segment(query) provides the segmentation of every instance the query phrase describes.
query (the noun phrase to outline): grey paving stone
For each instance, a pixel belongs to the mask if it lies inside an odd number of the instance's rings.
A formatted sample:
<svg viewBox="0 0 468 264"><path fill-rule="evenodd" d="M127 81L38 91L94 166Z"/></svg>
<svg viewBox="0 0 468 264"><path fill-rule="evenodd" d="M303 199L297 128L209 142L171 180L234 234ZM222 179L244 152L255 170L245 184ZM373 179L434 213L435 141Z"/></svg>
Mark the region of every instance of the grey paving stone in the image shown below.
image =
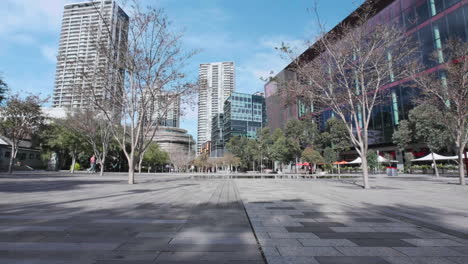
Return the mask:
<svg viewBox="0 0 468 264"><path fill-rule="evenodd" d="M316 235L312 233L298 233L280 232L270 232L268 233L271 238L305 238L318 239L320 238Z"/></svg>
<svg viewBox="0 0 468 264"><path fill-rule="evenodd" d="M467 255L463 253L446 247L394 247L394 249L399 251L403 253L408 256L420 256L424 257L441 256L439 257L448 256L465 256Z"/></svg>
<svg viewBox="0 0 468 264"><path fill-rule="evenodd" d="M390 223L394 222L394 221L383 218L353 218L353 221L360 222L364 222L381 223Z"/></svg>
<svg viewBox="0 0 468 264"><path fill-rule="evenodd" d="M376 257L351 257L348 256L344 257L315 257L316 260L321 264L391 264L382 258Z"/></svg>
<svg viewBox="0 0 468 264"><path fill-rule="evenodd" d="M346 226L342 223L336 222L299 222L304 226L309 227L313 227L317 226L322 227L322 226L329 227L344 227Z"/></svg>
<svg viewBox="0 0 468 264"><path fill-rule="evenodd" d="M358 246L358 245L349 240L345 239L306 239L300 238L302 239L298 239L301 244L306 247L313 246Z"/></svg>
<svg viewBox="0 0 468 264"><path fill-rule="evenodd" d="M267 257L267 263L270 264L320 264L314 258L310 257L289 257L277 256L273 256L271 257Z"/></svg>
<svg viewBox="0 0 468 264"><path fill-rule="evenodd" d="M401 239L382 239L362 238L350 238L349 240L359 246L370 247L413 247L414 245L405 241Z"/></svg>
<svg viewBox="0 0 468 264"><path fill-rule="evenodd" d="M282 246L299 247L303 245L296 239L291 239L287 238L285 239L259 239L259 242L262 247L267 246Z"/></svg>
<svg viewBox="0 0 468 264"><path fill-rule="evenodd" d="M468 263L468 256L466 257L448 257L446 258L453 262L459 264L464 264Z"/></svg>
<svg viewBox="0 0 468 264"><path fill-rule="evenodd" d="M335 232L375 232L376 230L370 227L331 227L329 228Z"/></svg>
<svg viewBox="0 0 468 264"><path fill-rule="evenodd" d="M397 251L390 247L336 247L337 250L347 256L404 256L403 254Z"/></svg>
<svg viewBox="0 0 468 264"><path fill-rule="evenodd" d="M157 262L168 261L221 261L225 260L232 261L261 260L264 260L259 251L248 250L244 252L205 252L202 251L198 252L163 252L156 258Z"/></svg>
<svg viewBox="0 0 468 264"><path fill-rule="evenodd" d="M332 233L328 233L316 232L315 234L320 238L343 238L347 239L356 238L363 238L386 239L396 239L413 238L417 238L417 237L408 233L394 232L346 232Z"/></svg>
<svg viewBox="0 0 468 264"><path fill-rule="evenodd" d="M265 209L272 210L295 210L296 208L288 206L284 206L286 207L265 207Z"/></svg>
<svg viewBox="0 0 468 264"><path fill-rule="evenodd" d="M63 231L67 229L69 227L65 226L0 226L0 232L9 232L28 231Z"/></svg>
<svg viewBox="0 0 468 264"><path fill-rule="evenodd" d="M448 239L402 239L405 241L416 246L422 247L431 246L464 246L464 245L458 242Z"/></svg>
<svg viewBox="0 0 468 264"><path fill-rule="evenodd" d="M45 257L41 259L30 259L24 258L20 259L4 258L0 257L0 263L11 264L94 264L96 260L89 259L87 260L83 259L79 260L61 259L63 260L57 259L49 259Z"/></svg>
<svg viewBox="0 0 468 264"><path fill-rule="evenodd" d="M253 237L252 239L242 238L233 237L229 238L225 237L227 238L175 238L169 243L172 244L197 244L204 245L202 244L211 245L232 245L245 244L256 245L257 241Z"/></svg>
<svg viewBox="0 0 468 264"><path fill-rule="evenodd" d="M330 227L324 226L310 226L298 227L294 227L286 226L285 228L288 232L295 233L329 233L334 232Z"/></svg>
<svg viewBox="0 0 468 264"><path fill-rule="evenodd" d="M142 233L138 233L137 237L148 238L169 238L173 237L178 233L176 232L140 232Z"/></svg>
<svg viewBox="0 0 468 264"><path fill-rule="evenodd" d="M454 247L449 247L452 249L462 253L468 256L468 246L458 246Z"/></svg>
<svg viewBox="0 0 468 264"><path fill-rule="evenodd" d="M275 246L262 246L261 249L265 257L280 256L280 254L278 250Z"/></svg>
<svg viewBox="0 0 468 264"><path fill-rule="evenodd" d="M7 242L0 242L0 250L9 251L91 251L108 250L112 250L118 247L118 244L114 243L61 243L27 242L19 242L15 243Z"/></svg>
<svg viewBox="0 0 468 264"><path fill-rule="evenodd" d="M335 249L336 248L331 247L277 247L278 250L281 256L339 256L344 255Z"/></svg>
<svg viewBox="0 0 468 264"><path fill-rule="evenodd" d="M187 220L171 219L173 220L167 219L97 219L92 222L97 223L101 223L108 224L112 223L133 224L182 224L187 222Z"/></svg>
<svg viewBox="0 0 468 264"><path fill-rule="evenodd" d="M385 260L392 264L454 264L454 262L448 259L449 258L437 257L384 257Z"/></svg>

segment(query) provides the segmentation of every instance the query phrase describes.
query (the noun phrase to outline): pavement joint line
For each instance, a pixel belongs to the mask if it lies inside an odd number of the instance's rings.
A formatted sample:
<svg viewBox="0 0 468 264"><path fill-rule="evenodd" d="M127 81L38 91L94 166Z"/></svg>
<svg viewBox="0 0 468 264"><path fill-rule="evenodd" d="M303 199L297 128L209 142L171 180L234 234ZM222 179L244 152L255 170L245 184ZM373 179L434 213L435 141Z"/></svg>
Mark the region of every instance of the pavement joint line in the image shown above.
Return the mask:
<svg viewBox="0 0 468 264"><path fill-rule="evenodd" d="M249 223L250 229L254 236L259 250L261 254L263 260L265 264L268 264L268 262L258 238L256 233L253 227L250 217L246 208L243 200L238 190L237 184L234 182L233 181L234 184L235 192L237 196L238 197L243 209Z"/></svg>

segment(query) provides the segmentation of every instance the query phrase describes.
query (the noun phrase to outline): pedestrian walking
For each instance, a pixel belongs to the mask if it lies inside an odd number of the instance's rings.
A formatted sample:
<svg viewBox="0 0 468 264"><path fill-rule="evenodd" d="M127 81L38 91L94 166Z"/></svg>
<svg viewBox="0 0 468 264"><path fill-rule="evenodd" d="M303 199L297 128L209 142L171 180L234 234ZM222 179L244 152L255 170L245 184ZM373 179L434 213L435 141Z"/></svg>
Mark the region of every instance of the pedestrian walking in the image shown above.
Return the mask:
<svg viewBox="0 0 468 264"><path fill-rule="evenodd" d="M90 159L91 169L90 167L91 172L95 173L96 171L96 159L95 155L91 155L93 156Z"/></svg>

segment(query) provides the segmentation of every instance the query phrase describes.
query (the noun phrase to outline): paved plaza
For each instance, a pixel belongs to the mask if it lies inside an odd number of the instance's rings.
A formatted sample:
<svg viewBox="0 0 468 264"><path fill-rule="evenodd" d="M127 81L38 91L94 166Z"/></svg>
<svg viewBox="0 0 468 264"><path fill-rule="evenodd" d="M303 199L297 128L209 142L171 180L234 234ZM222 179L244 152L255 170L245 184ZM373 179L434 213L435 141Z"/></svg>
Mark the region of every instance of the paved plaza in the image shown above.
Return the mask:
<svg viewBox="0 0 468 264"><path fill-rule="evenodd" d="M459 264L468 262L468 188L456 185L456 179L441 180L425 177L373 178L370 183L376 188L364 191L350 179L343 180L311 179L304 180L292 179L193 179L188 175L137 175L137 185L127 185L125 174L115 174L102 177L88 174L40 173L38 174L0 175L0 263L45 263L49 264L66 263L114 263L321 263L391 264L423 263Z"/></svg>

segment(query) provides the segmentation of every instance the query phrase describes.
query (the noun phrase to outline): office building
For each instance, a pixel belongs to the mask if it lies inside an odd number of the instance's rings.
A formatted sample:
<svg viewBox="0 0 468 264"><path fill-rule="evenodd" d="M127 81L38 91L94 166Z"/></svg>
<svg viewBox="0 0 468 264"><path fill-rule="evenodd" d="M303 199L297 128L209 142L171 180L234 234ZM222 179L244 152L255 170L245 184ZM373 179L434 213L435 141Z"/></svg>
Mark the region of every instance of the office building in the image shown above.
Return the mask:
<svg viewBox="0 0 468 264"><path fill-rule="evenodd" d="M52 103L53 107L80 108L88 107L91 103L90 96L92 86L98 102L107 98L109 89L120 89L123 84L119 77L101 73L117 72L115 74L123 74L116 64L121 60L126 49L127 41L129 16L112 0L104 0L102 1L91 1L69 4L64 6L55 78L55 84ZM110 52L103 52L104 43L112 43ZM115 61L112 66L108 61L109 56L106 54L111 54Z"/></svg>
<svg viewBox="0 0 468 264"><path fill-rule="evenodd" d="M201 146L206 142L211 140L211 133L212 117L223 112L224 102L231 94L235 88L235 70L233 62L220 62L218 63L212 63L200 64L199 73L199 86L200 84L198 103L198 126L197 153L200 153Z"/></svg>
<svg viewBox="0 0 468 264"><path fill-rule="evenodd" d="M266 119L265 104L265 100L263 94L259 93L253 94L247 94L234 92L224 103L224 109L222 118L223 126L222 134L221 136L224 148L227 142L234 136L244 136L250 138L256 138L258 132L265 124ZM214 147L220 149L219 145L215 147L212 140L212 151ZM212 135L218 138L215 134Z"/></svg>
<svg viewBox="0 0 468 264"><path fill-rule="evenodd" d="M180 95L176 94L168 93L162 93L161 91L160 95L155 96L153 102L155 105L150 107L154 107L154 120L158 119L158 125L168 127L173 127L178 128L180 124L180 114L181 100Z"/></svg>
<svg viewBox="0 0 468 264"><path fill-rule="evenodd" d="M376 1L365 1L362 5L370 5L376 13L367 21L370 25L387 24L392 23L400 26L409 35L414 36L420 46L421 53L421 60L425 65L425 70L429 72L437 70L440 65L429 59L436 49L439 56L443 56L442 52L445 41L452 36L467 41L468 31L468 1L460 0L378 0ZM409 111L415 106L412 99L418 96L417 90L408 83L401 80L395 80L385 85L390 95L388 101L375 107L369 127L369 143L371 148L380 150L380 153L387 153L398 159L402 160L397 147L392 142L392 135L401 120L407 119ZM320 129L325 129L326 121L333 116L333 112L325 106L316 105L312 102L304 102L298 99L295 104L284 105L285 99L280 92L281 84L289 80L295 80L296 76L292 70L292 63L284 69L271 81L265 85L265 89L268 125L271 129L284 128L288 120L310 118L316 121ZM317 45L313 45L300 56L302 59L311 61L320 56L320 50L317 49ZM356 20L354 15L367 9L358 8L349 16L331 30L338 33L343 26ZM350 152L342 153L342 158L351 159L356 153ZM439 57L440 62L445 60Z"/></svg>
<svg viewBox="0 0 468 264"><path fill-rule="evenodd" d="M212 117L211 139L211 145L210 156L213 157L222 157L224 154L224 144L225 146L223 134L224 116L224 115L225 114L221 113Z"/></svg>

